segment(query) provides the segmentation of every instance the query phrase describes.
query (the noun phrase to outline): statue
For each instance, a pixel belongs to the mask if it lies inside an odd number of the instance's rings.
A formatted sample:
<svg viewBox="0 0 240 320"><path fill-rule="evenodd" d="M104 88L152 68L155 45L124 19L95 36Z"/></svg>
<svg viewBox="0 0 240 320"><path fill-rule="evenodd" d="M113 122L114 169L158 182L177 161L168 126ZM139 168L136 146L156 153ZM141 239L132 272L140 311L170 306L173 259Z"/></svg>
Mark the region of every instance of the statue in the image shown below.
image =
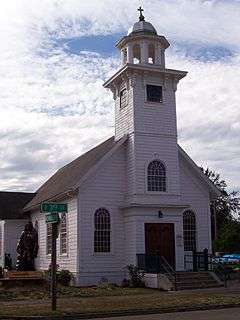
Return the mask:
<svg viewBox="0 0 240 320"><path fill-rule="evenodd" d="M21 235L17 247L17 252L18 254L16 268L19 271L33 271L35 270L34 265L34 260L37 256L38 252L38 234L36 230L34 228L32 222L28 222L25 226L24 230Z"/></svg>

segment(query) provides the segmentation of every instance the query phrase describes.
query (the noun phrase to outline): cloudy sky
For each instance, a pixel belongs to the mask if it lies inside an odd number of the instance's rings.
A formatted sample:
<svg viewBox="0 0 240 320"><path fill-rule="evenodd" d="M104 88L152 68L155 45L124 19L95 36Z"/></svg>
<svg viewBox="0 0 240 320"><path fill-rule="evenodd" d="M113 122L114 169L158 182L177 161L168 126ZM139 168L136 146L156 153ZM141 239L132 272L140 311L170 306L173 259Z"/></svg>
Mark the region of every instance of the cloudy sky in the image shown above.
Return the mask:
<svg viewBox="0 0 240 320"><path fill-rule="evenodd" d="M0 1L0 190L34 191L57 169L113 134L114 130L112 95L102 87L103 82L119 68L120 60L114 44L138 18L136 8L143 4L146 20L152 22L159 34L164 34L172 45L167 51L167 67L189 71L188 75L178 87L177 100L179 143L199 165L208 166L221 174L227 181L230 189L240 189L240 38L240 0L148 0L144 1L132 0L14 0Z"/></svg>

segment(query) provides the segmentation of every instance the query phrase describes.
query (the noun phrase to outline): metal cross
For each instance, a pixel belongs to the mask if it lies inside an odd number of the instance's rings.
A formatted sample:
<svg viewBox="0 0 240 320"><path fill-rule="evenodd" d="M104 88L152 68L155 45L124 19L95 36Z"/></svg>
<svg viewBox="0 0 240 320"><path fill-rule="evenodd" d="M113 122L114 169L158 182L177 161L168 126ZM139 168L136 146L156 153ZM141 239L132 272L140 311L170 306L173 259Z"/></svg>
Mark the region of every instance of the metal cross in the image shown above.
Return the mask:
<svg viewBox="0 0 240 320"><path fill-rule="evenodd" d="M142 12L145 10L141 8L141 5L138 9L139 13L140 11L139 21L144 21L145 19L145 18L142 13Z"/></svg>

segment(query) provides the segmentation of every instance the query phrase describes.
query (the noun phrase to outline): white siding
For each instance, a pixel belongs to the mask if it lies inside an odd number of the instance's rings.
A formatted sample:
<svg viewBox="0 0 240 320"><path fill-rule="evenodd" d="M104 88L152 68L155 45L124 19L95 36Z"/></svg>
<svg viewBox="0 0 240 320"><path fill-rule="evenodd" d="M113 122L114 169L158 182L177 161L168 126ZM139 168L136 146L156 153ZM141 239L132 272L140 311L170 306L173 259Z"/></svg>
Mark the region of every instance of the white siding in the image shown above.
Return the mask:
<svg viewBox="0 0 240 320"><path fill-rule="evenodd" d="M60 237L58 237L57 242L57 263L60 269L66 269L76 274L77 270L77 248L78 244L77 237L77 197L67 200L63 200L60 202L68 203L67 223L68 237L68 254L60 256L60 250L59 246L60 242ZM51 256L46 254L46 229L47 227L45 221L45 215L39 211L33 213L31 217L34 225L36 219L38 220L39 234L39 251L37 259L35 260L36 268L43 270L47 270L51 261Z"/></svg>
<svg viewBox="0 0 240 320"><path fill-rule="evenodd" d="M205 184L196 176L194 172L184 159L180 158L180 174L181 188L182 198L184 202L189 204L191 209L193 210L196 216L197 236L197 250L201 252L204 248L208 248L211 252L211 229L210 210L210 206L209 191Z"/></svg>
<svg viewBox="0 0 240 320"><path fill-rule="evenodd" d="M114 282L120 282L123 278L125 264L124 259L124 233L123 216L120 207L122 205L126 186L125 153L125 147L123 144L118 150L101 165L96 173L90 177L88 181L84 183L79 192L79 204L80 208L79 212L80 236L79 261L79 279L78 284L84 285L97 284L103 277ZM111 253L94 253L93 240L94 242L94 213L99 207L104 207L110 212L111 222L111 246L112 248Z"/></svg>

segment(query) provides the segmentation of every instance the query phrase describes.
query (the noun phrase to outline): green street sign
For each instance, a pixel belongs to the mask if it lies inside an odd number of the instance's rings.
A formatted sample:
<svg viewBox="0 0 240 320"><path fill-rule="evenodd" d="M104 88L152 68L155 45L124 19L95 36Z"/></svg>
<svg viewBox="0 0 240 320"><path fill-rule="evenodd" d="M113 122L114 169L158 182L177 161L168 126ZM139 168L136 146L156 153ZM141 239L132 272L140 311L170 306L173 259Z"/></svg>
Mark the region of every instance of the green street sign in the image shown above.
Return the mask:
<svg viewBox="0 0 240 320"><path fill-rule="evenodd" d="M55 213L47 213L45 216L45 220L47 224L59 223L57 222L59 222L59 217L58 213L54 212Z"/></svg>
<svg viewBox="0 0 240 320"><path fill-rule="evenodd" d="M48 203L46 202L41 204L41 209L40 209L42 213L54 213L52 212L59 213L67 213L68 211L68 205L64 203Z"/></svg>

